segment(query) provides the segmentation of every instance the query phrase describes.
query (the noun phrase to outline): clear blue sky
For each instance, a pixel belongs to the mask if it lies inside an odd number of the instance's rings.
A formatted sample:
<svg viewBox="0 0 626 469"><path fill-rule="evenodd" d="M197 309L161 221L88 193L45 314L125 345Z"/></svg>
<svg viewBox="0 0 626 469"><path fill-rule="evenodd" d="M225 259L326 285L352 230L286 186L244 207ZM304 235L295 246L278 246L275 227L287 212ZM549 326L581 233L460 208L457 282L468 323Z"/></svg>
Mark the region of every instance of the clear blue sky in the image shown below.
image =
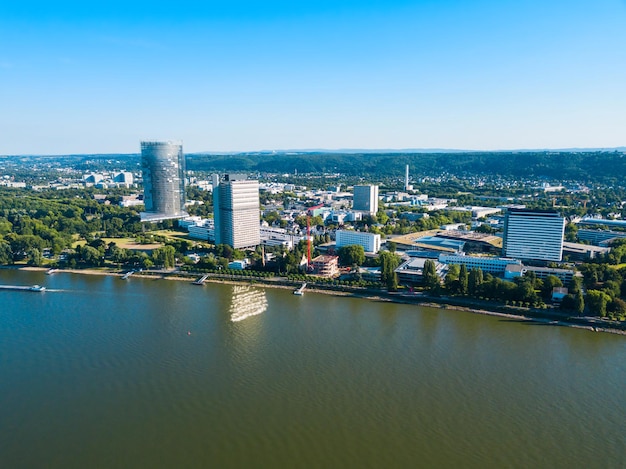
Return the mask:
<svg viewBox="0 0 626 469"><path fill-rule="evenodd" d="M185 1L19 1L0 1L0 154L41 154L138 152L140 139L183 139L185 152L323 148L429 148L486 149L610 147L626 145L626 0L399 0Z"/></svg>

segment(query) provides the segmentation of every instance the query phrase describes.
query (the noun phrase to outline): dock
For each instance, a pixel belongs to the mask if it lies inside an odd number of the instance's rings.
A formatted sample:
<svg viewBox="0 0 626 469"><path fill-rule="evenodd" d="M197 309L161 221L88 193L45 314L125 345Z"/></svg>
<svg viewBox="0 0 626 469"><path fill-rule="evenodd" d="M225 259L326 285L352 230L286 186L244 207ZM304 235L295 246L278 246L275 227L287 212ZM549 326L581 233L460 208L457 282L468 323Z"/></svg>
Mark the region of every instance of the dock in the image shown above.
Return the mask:
<svg viewBox="0 0 626 469"><path fill-rule="evenodd" d="M293 292L294 295L302 296L307 285L305 281L300 287Z"/></svg>
<svg viewBox="0 0 626 469"><path fill-rule="evenodd" d="M131 270L122 275L121 279L124 280L126 280L136 271L132 270Z"/></svg>
<svg viewBox="0 0 626 469"><path fill-rule="evenodd" d="M54 268L50 268L46 273L47 275L51 275L59 271L57 270L59 269Z"/></svg>
<svg viewBox="0 0 626 469"><path fill-rule="evenodd" d="M204 275L193 282L194 285L203 285L209 276L209 274L206 274Z"/></svg>

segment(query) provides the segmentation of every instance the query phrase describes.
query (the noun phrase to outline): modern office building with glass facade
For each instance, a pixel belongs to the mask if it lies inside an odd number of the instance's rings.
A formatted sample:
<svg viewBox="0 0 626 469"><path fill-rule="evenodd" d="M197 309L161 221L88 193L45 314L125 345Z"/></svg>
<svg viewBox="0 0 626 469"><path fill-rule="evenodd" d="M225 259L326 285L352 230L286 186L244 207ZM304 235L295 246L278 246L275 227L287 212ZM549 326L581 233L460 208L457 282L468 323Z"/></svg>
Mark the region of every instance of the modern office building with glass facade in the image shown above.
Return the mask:
<svg viewBox="0 0 626 469"><path fill-rule="evenodd" d="M222 177L214 173L213 178L213 200L214 208L215 244L226 244L238 249L255 247L260 244L260 218L259 185L257 180L248 180L245 175L235 174L227 174Z"/></svg>
<svg viewBox="0 0 626 469"><path fill-rule="evenodd" d="M565 220L560 214L554 211L548 211L517 209L512 208L507 210L505 217L503 247L503 255L508 258L554 262L558 262L562 260L563 243Z"/></svg>
<svg viewBox="0 0 626 469"><path fill-rule="evenodd" d="M353 209L355 210L367 212L374 215L378 210L378 185L358 185L354 186L353 201Z"/></svg>
<svg viewBox="0 0 626 469"><path fill-rule="evenodd" d="M185 199L185 187L184 183L185 171L185 162L181 142L171 142L143 141L141 145L141 160L144 190L144 196L145 212L140 213L142 221L156 221L175 218L181 218L189 215L184 211Z"/></svg>

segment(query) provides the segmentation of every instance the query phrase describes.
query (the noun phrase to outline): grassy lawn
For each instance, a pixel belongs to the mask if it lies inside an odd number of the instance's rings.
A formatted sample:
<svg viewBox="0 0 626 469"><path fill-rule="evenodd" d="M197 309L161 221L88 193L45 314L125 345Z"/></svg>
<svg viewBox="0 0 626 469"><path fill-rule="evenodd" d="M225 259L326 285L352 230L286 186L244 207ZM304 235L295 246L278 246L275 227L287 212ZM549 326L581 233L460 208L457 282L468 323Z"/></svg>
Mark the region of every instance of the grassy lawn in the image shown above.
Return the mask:
<svg viewBox="0 0 626 469"><path fill-rule="evenodd" d="M125 249L144 250L155 249L160 247L164 244L161 243L143 244L136 243L136 238L124 237L126 238L110 238L105 237L101 238L107 244L113 242L119 247ZM73 243L71 247L75 248L78 246L82 246L86 244L86 240L81 240Z"/></svg>
<svg viewBox="0 0 626 469"><path fill-rule="evenodd" d="M114 242L118 247L126 249L145 250L154 249L163 246L163 243L142 244L138 244L135 237L114 238L102 237L101 239L108 244ZM145 236L156 235L165 237L171 239L180 239L196 243L198 242L198 240L190 238L187 231L173 230L158 230L154 231L150 231L143 234ZM76 240L72 243L72 248L85 245L87 241L80 239L76 235Z"/></svg>

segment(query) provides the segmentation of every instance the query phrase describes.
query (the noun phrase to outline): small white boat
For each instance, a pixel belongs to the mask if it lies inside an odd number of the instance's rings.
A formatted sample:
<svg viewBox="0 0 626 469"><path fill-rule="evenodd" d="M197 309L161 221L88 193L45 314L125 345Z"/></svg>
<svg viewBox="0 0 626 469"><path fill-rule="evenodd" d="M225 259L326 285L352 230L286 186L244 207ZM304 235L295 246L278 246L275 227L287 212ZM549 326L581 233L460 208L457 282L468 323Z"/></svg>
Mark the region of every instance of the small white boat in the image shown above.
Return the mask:
<svg viewBox="0 0 626 469"><path fill-rule="evenodd" d="M47 289L43 286L39 285L33 285L29 287L29 291L38 292L42 292L46 290Z"/></svg>

